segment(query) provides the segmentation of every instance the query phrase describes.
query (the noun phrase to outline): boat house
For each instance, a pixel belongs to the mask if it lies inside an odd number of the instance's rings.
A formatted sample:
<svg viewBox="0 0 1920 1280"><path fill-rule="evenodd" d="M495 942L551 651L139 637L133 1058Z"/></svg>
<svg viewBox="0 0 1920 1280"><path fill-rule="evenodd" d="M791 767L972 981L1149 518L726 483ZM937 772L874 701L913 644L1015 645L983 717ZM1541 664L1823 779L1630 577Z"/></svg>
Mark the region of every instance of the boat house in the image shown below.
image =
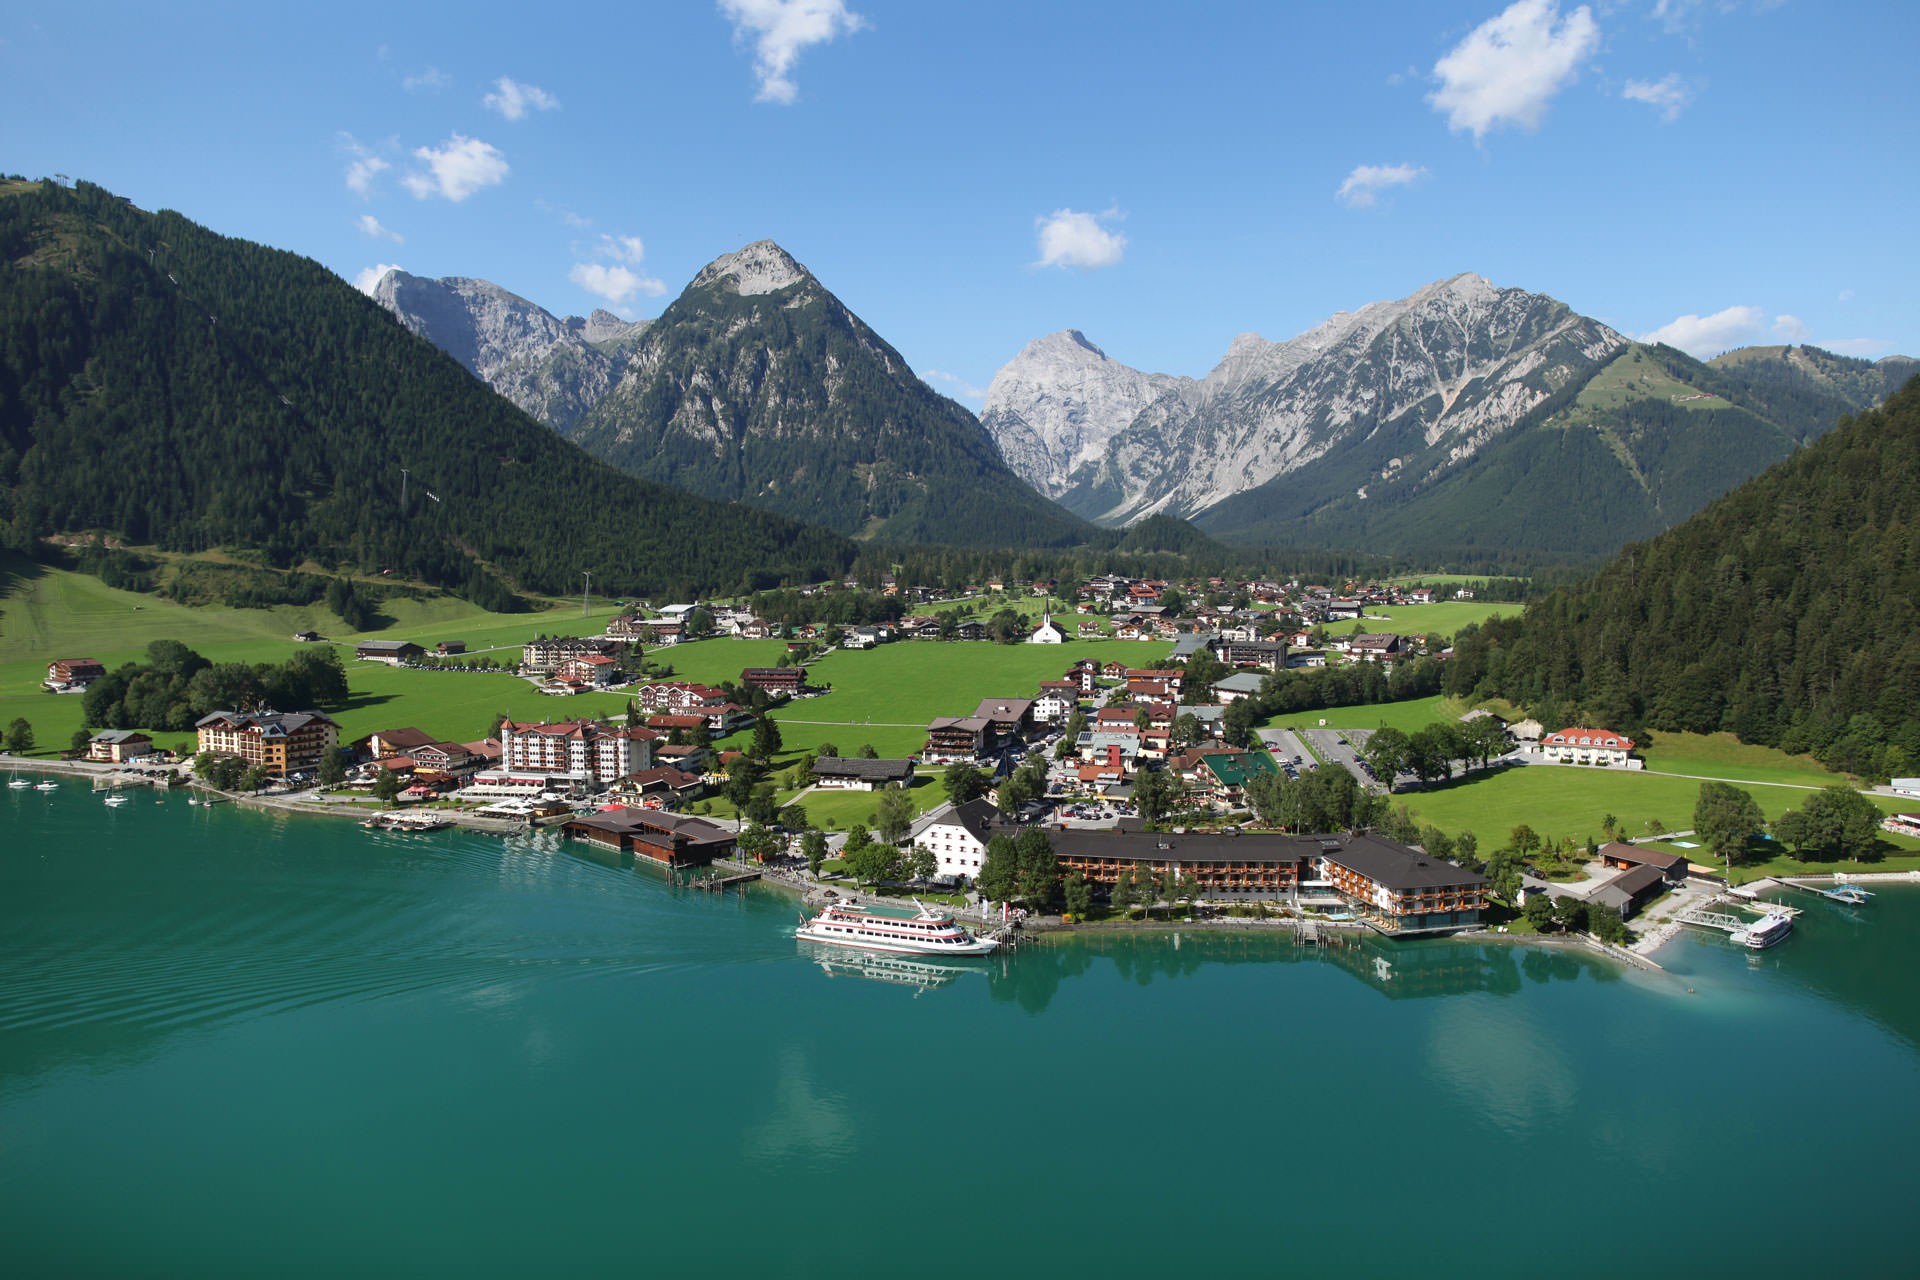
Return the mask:
<svg viewBox="0 0 1920 1280"><path fill-rule="evenodd" d="M733 856L736 843L735 833L700 819L644 809L615 808L575 817L564 824L565 833L603 848L621 851L674 867L709 865L715 860Z"/></svg>

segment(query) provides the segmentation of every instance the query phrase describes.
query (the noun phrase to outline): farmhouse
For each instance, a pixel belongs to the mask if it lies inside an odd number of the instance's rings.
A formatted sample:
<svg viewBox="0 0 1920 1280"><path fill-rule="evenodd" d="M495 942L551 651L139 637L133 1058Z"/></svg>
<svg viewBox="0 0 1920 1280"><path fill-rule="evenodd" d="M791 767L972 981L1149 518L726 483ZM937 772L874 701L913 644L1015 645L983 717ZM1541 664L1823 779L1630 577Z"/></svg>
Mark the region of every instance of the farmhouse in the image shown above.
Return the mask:
<svg viewBox="0 0 1920 1280"><path fill-rule="evenodd" d="M382 662L396 666L419 659L426 652L423 646L410 641L378 640L368 640L356 644L355 659Z"/></svg>
<svg viewBox="0 0 1920 1280"><path fill-rule="evenodd" d="M914 761L907 759L877 759L820 757L815 759L812 770L816 786L823 790L829 789L872 791L890 787L897 788L909 786L913 776Z"/></svg>
<svg viewBox="0 0 1920 1280"><path fill-rule="evenodd" d="M52 692L75 692L83 690L91 683L107 674L103 664L93 658L71 658L57 660L49 664L43 685Z"/></svg>
<svg viewBox="0 0 1920 1280"><path fill-rule="evenodd" d="M784 667L764 668L750 667L742 670L739 684L760 689L769 694L785 693L790 694L799 692L805 685L805 670L799 667Z"/></svg>
<svg viewBox="0 0 1920 1280"><path fill-rule="evenodd" d="M123 763L146 756L152 752L152 740L149 735L133 730L107 730L93 736L88 743L87 760L100 762Z"/></svg>
<svg viewBox="0 0 1920 1280"><path fill-rule="evenodd" d="M1582 728L1569 728L1542 734L1536 749L1543 757L1563 763L1589 765L1628 766L1635 743L1631 739L1609 730Z"/></svg>

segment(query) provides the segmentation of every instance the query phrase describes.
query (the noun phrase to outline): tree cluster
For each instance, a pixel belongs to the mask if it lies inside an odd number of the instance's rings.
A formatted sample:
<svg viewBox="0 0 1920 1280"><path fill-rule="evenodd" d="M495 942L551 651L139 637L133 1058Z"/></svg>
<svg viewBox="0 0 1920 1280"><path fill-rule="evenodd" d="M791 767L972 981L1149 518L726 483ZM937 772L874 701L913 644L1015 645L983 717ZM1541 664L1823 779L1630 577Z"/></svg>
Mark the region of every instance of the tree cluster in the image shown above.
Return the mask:
<svg viewBox="0 0 1920 1280"><path fill-rule="evenodd" d="M1457 635L1445 691L1465 697L1502 696L1529 706L1548 727L1578 722L1613 728L1733 733L1748 742L1815 755L1828 766L1876 778L1905 775L1920 766L1920 722L1910 711L1920 700L1920 484L1920 383L1909 383L1881 408L1861 414L1656 539L1627 549L1590 581L1555 592L1528 607L1523 618L1497 618Z"/></svg>
<svg viewBox="0 0 1920 1280"><path fill-rule="evenodd" d="M148 645L146 663L128 663L93 682L82 696L86 722L100 728L143 728L170 732L188 729L201 717L216 710L252 711L270 708L283 711L332 708L344 704L348 694L347 678L337 652L329 645L299 649L283 664L213 663L178 641L156 640Z"/></svg>

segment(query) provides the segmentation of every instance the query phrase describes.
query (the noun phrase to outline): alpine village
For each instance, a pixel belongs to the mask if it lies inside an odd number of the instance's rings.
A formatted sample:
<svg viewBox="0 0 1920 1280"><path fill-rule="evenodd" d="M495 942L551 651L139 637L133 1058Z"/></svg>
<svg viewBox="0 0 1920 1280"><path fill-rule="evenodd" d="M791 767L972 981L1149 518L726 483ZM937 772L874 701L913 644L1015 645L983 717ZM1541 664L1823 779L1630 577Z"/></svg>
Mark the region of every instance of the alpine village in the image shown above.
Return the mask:
<svg viewBox="0 0 1920 1280"><path fill-rule="evenodd" d="M1302 943L1464 934L1601 950L1639 967L1687 926L1763 949L1790 935L1793 911L1755 893L1785 884L1861 902L1873 877L1920 870L1920 392L1911 358L1861 360L1808 346L1742 347L1707 362L1628 338L1550 298L1463 274L1329 321L1312 343L1243 350L1198 382L1124 368L1076 330L1039 338L999 373L979 417L934 391L812 273L769 240L716 257L654 321L558 317L486 281L385 274L369 297L309 259L228 237L85 182L8 178L0 188L0 679L10 788L85 778L102 804L142 803L139 787L186 788L189 805L250 804L399 831L541 832L691 889L793 895L803 937L824 947L968 956L1081 929L1291 928Z"/></svg>

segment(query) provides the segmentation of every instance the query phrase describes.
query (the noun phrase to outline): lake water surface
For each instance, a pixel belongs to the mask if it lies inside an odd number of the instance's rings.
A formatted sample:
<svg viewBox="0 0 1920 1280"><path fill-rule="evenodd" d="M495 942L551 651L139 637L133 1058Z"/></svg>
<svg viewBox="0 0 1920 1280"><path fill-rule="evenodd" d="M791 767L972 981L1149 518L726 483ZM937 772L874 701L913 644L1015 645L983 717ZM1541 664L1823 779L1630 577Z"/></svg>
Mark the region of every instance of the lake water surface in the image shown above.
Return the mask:
<svg viewBox="0 0 1920 1280"><path fill-rule="evenodd" d="M670 890L658 874L546 839L370 834L347 822L285 818L141 793L117 810L70 782L55 793L0 792L0 1265L10 1276L344 1274L939 1275L1039 1267L1058 1273L1666 1274L1732 1271L1906 1273L1920 1125L1920 891L1892 887L1858 911L1808 898L1794 938L1755 958L1708 934L1662 951L1670 975L1633 973L1572 952L1458 941L1300 949L1286 936L1225 933L1070 938L946 970L823 959L791 938L797 905L772 889L725 897Z"/></svg>

